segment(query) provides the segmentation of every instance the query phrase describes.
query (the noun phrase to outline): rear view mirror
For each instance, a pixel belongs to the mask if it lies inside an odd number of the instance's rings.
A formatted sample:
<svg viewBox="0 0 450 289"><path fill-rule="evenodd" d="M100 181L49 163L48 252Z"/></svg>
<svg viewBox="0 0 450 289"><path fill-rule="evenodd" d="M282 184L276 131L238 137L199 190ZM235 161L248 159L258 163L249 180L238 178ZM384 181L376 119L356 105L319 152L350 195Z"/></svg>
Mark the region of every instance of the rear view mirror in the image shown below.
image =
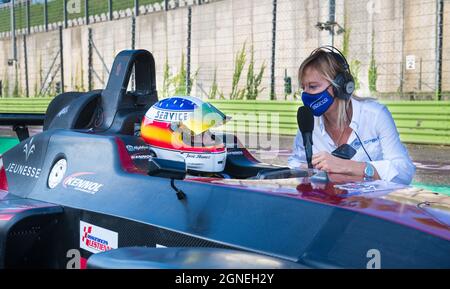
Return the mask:
<svg viewBox="0 0 450 289"><path fill-rule="evenodd" d="M153 176L165 178L176 179L181 180L185 178L186 174L186 164L183 162L174 161L170 160L166 160L158 158L151 158L149 160L148 175Z"/></svg>

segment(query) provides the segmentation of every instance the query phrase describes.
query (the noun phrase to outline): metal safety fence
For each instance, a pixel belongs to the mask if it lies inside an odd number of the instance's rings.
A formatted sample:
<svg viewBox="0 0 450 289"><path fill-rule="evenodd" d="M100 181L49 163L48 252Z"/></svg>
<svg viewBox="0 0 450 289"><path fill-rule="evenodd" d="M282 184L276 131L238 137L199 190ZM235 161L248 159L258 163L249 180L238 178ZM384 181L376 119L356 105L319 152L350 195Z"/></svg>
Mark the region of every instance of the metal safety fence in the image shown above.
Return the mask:
<svg viewBox="0 0 450 289"><path fill-rule="evenodd" d="M301 89L297 79L298 67L314 48L326 44L336 45L346 56L355 79L358 95L375 97L386 100L450 100L450 4L448 0L328 0L324 1L304 0L43 0L11 0L0 7L0 97L38 97L53 96L64 91L82 91L104 87L115 55L122 49L146 49L152 52L156 60L159 97L164 97L175 94L189 94L208 99L251 99L298 100Z"/></svg>

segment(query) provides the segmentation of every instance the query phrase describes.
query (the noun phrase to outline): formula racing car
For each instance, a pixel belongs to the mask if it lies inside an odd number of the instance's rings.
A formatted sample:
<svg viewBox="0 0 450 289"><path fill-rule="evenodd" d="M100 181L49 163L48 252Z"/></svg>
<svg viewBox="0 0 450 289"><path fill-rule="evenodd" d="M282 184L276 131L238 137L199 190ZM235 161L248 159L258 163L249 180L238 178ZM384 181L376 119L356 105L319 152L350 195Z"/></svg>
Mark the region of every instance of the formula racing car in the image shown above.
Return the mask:
<svg viewBox="0 0 450 289"><path fill-rule="evenodd" d="M0 125L13 126L21 142L0 156L0 268L279 268L450 268L450 202L447 196L381 181L365 181L336 175L320 178L317 171L294 169L262 163L252 156L235 135L228 133L217 133L214 138L221 138L226 148L224 169L221 173L201 174L191 172L184 163L159 157L137 132L147 111L158 101L155 74L155 62L151 53L145 50L126 50L118 54L114 61L106 88L102 90L63 93L54 98L45 114L0 114ZM43 125L43 131L30 137L28 130L29 125ZM135 90L127 90L134 67Z"/></svg>

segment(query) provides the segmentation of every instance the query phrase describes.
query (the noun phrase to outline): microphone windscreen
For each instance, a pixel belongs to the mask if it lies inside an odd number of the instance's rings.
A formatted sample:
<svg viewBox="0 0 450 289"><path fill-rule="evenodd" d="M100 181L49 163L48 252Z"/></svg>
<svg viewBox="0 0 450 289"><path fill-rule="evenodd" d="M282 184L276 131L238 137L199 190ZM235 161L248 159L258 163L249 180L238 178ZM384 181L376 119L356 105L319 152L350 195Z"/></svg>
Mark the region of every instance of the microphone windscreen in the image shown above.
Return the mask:
<svg viewBox="0 0 450 289"><path fill-rule="evenodd" d="M299 128L302 133L307 132L312 132L314 128L314 117L312 111L309 107L303 106L299 108L297 112L297 121Z"/></svg>

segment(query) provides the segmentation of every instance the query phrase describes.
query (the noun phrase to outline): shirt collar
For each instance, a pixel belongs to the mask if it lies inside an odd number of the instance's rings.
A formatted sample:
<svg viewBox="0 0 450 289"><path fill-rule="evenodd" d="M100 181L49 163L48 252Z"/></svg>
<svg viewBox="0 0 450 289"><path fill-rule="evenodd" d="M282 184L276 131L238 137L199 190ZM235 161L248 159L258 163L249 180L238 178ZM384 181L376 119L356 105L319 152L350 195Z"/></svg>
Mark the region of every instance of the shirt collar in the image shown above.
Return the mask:
<svg viewBox="0 0 450 289"><path fill-rule="evenodd" d="M352 116L352 120L349 126L353 130L357 130L359 126L360 122L361 112L361 102L352 98L350 100L352 104L353 115ZM321 117L316 117L316 121L318 118L319 127L322 135L326 135L326 129L325 131L323 116L319 116Z"/></svg>

